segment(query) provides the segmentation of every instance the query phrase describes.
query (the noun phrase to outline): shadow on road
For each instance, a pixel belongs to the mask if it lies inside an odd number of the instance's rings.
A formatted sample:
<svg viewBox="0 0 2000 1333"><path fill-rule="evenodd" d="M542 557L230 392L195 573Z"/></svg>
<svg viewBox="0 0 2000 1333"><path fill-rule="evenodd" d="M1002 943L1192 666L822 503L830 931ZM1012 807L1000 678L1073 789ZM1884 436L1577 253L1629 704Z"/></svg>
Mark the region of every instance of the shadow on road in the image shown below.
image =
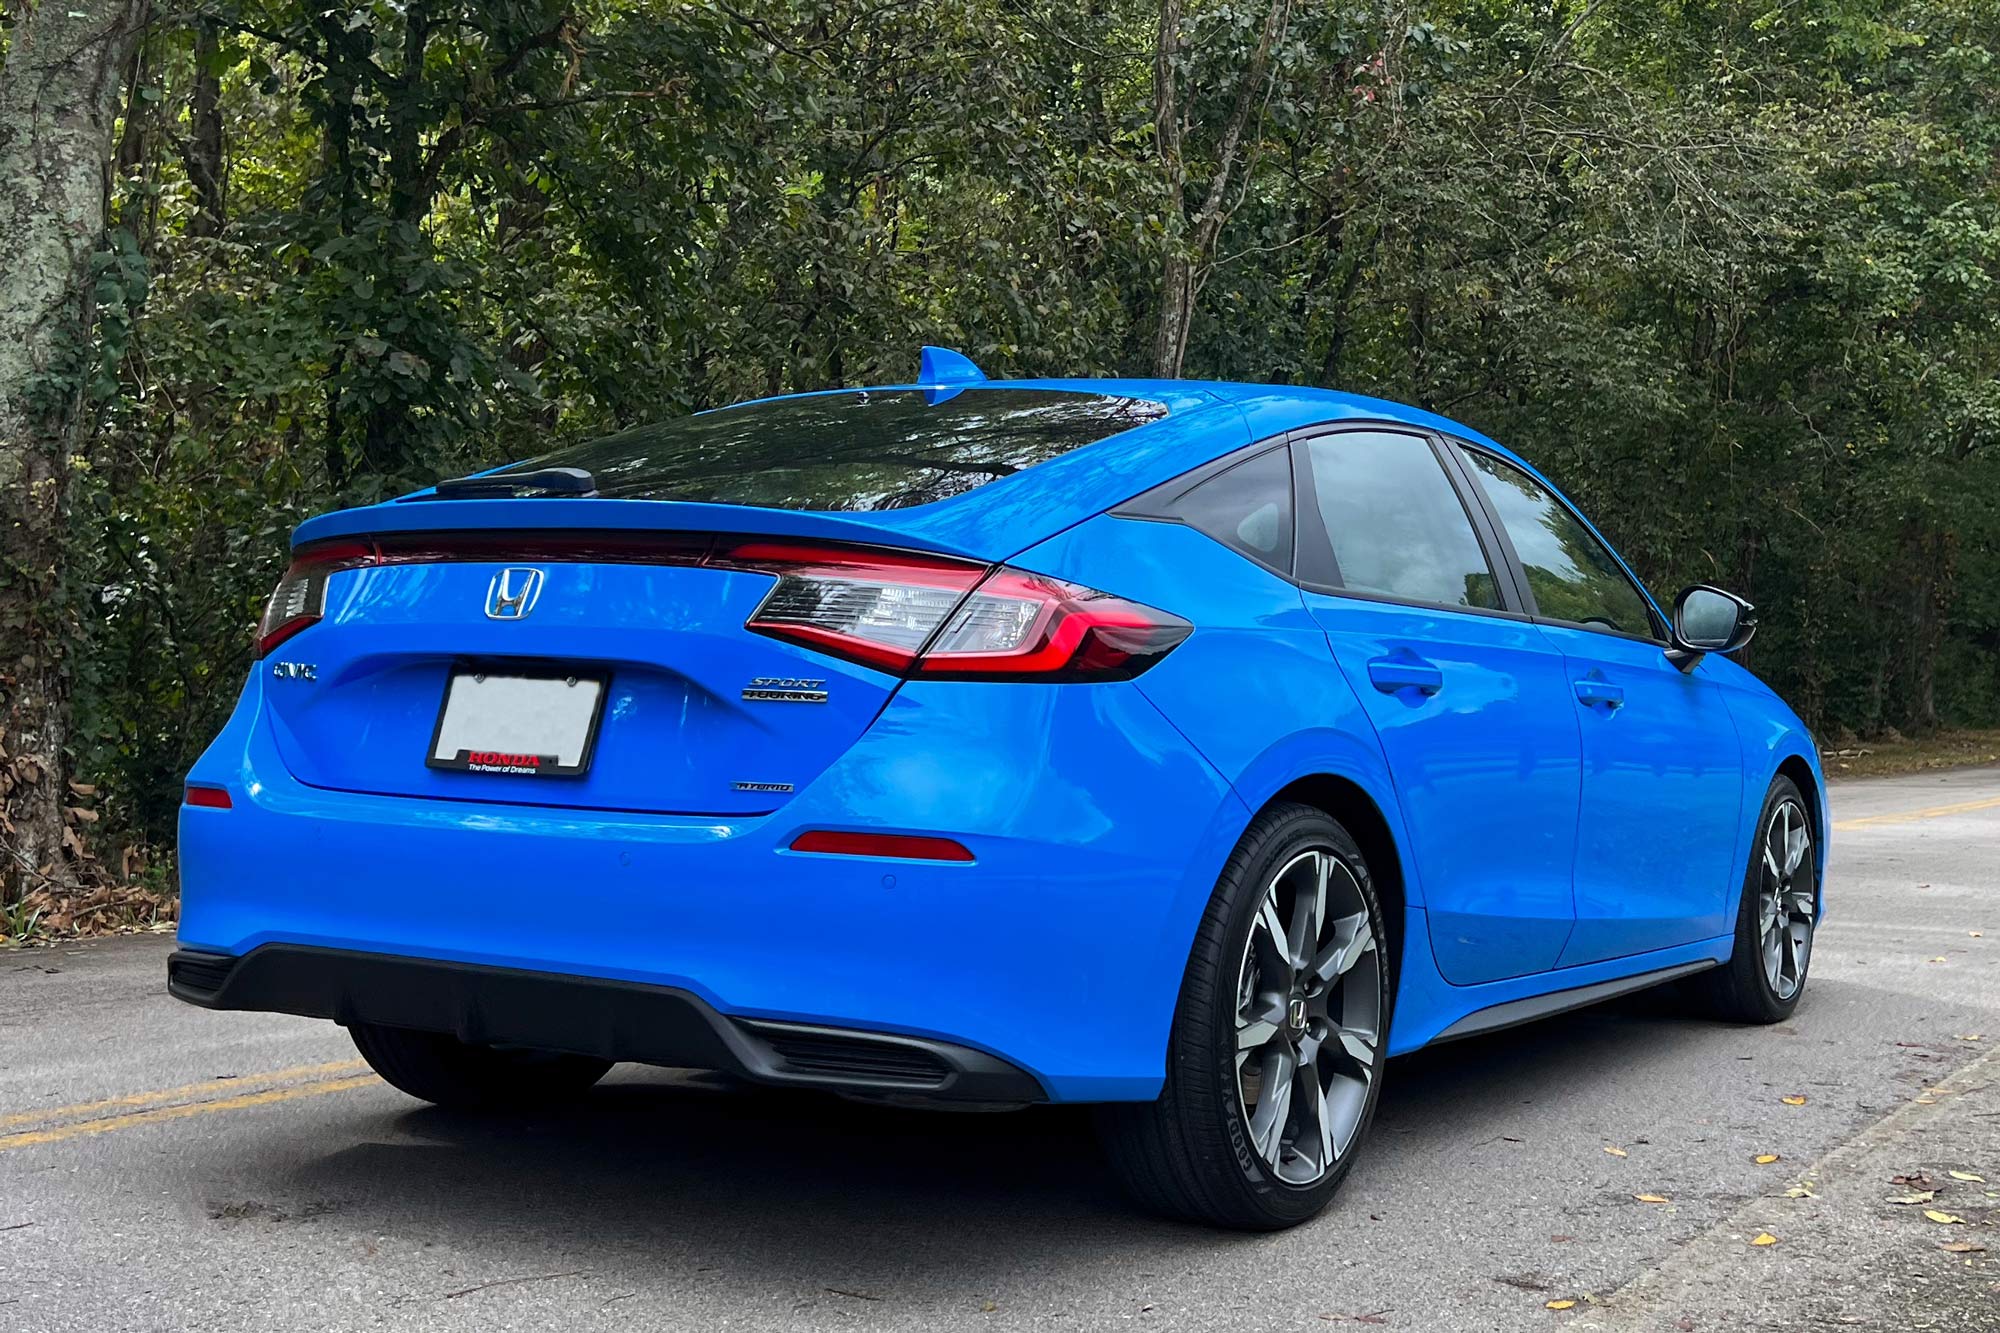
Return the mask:
<svg viewBox="0 0 2000 1333"><path fill-rule="evenodd" d="M978 1288L980 1278L1089 1256L1098 1262L1143 1254L1148 1267L1171 1266L1177 1248L1266 1243L1153 1220L1131 1210L1100 1161L1087 1111L1042 1107L1005 1114L957 1114L880 1108L817 1095L723 1088L660 1070L601 1085L575 1110L532 1118L476 1118L417 1108L393 1118L398 1141L364 1144L289 1167L292 1187L355 1227L456 1247L489 1248L519 1237L546 1259L551 1238L581 1265L631 1251L653 1262L774 1284L822 1282L828 1273L896 1273L900 1281ZM1639 996L1614 1005L1392 1061L1373 1145L1329 1219L1328 1243L1367 1227L1368 1196L1396 1189L1398 1177L1514 1124L1523 1103L1559 1101L1566 1086L1614 1064L1686 1059L1718 1029L1677 1017L1670 997Z"/></svg>

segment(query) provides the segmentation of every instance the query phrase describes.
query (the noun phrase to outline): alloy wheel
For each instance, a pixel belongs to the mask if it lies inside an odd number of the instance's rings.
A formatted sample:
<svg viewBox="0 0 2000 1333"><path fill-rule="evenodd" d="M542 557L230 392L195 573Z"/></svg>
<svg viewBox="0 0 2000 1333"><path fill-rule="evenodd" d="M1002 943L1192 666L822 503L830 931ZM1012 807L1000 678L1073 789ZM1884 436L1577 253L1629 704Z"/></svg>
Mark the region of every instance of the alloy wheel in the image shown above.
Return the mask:
<svg viewBox="0 0 2000 1333"><path fill-rule="evenodd" d="M1815 919L1815 881L1809 826L1804 812L1796 802L1786 798L1774 808L1761 839L1760 907L1759 928L1765 979L1780 1002L1791 999L1803 985L1809 962Z"/></svg>
<svg viewBox="0 0 2000 1333"><path fill-rule="evenodd" d="M1382 962L1365 896L1348 865L1330 849L1307 850L1285 863L1267 884L1243 950L1236 987L1235 1072L1240 1107L1253 1145L1273 1174L1290 1185L1307 1186L1321 1179L1352 1147L1364 1118L1382 1054Z"/></svg>

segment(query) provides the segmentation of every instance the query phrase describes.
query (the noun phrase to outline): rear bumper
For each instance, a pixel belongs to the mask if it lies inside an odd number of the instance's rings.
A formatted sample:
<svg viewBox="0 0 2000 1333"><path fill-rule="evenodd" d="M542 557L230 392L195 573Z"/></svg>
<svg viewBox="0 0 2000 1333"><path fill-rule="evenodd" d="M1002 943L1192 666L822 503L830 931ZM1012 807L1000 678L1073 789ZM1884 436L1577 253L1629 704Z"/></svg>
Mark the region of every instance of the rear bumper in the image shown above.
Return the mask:
<svg viewBox="0 0 2000 1333"><path fill-rule="evenodd" d="M181 809L182 949L240 959L277 945L622 985L686 995L742 1032L773 1023L913 1039L981 1053L1032 1078L1048 1101L1146 1100L1159 1093L1168 1034L1194 931L1247 812L1219 776L1130 684L1031 687L908 682L852 749L772 815L676 816L372 795L310 788L285 771L253 678L236 713L189 778L228 789L233 807ZM971 864L791 852L791 841L808 828L935 834L956 838L976 856ZM678 1047L649 1054L636 1045L626 1059L701 1065ZM581 1040L541 1027L531 1044L571 1050Z"/></svg>
<svg viewBox="0 0 2000 1333"><path fill-rule="evenodd" d="M958 1102L1018 1104L1047 1100L1041 1084L1024 1070L980 1051L942 1041L727 1017L685 990L620 981L274 943L239 957L182 950L168 958L169 992L178 999L207 1008L272 1012L449 1033L467 1042L566 1051L609 1060L728 1072L758 1082L880 1096L909 1096Z"/></svg>

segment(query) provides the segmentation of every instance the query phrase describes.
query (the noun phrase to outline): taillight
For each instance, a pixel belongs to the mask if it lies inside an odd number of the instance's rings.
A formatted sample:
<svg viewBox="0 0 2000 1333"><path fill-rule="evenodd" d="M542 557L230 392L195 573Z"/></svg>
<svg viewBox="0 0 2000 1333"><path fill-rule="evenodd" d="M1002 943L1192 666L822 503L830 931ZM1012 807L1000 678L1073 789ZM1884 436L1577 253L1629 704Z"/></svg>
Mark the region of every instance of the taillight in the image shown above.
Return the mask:
<svg viewBox="0 0 2000 1333"><path fill-rule="evenodd" d="M379 557L374 544L338 541L299 549L271 595L258 630L255 656L261 658L295 634L322 619L327 581L333 572L376 563Z"/></svg>
<svg viewBox="0 0 2000 1333"><path fill-rule="evenodd" d="M995 570L959 607L916 665L915 675L931 678L1090 681L1131 679L1141 673L1185 639L1193 629L1190 623L1156 609L1082 586L1008 568Z"/></svg>
<svg viewBox="0 0 2000 1333"><path fill-rule="evenodd" d="M1131 679L1158 660L1192 632L1188 622L1146 606L1070 583L1005 567L994 569L937 557L760 542L721 552L713 563L774 573L778 580L745 627L895 673L945 679L1076 681Z"/></svg>
<svg viewBox="0 0 2000 1333"><path fill-rule="evenodd" d="M920 650L985 574L985 566L968 562L900 553L758 541L739 545L717 554L713 564L774 574L778 580L746 623L748 629L855 660L891 673L905 673L916 661Z"/></svg>

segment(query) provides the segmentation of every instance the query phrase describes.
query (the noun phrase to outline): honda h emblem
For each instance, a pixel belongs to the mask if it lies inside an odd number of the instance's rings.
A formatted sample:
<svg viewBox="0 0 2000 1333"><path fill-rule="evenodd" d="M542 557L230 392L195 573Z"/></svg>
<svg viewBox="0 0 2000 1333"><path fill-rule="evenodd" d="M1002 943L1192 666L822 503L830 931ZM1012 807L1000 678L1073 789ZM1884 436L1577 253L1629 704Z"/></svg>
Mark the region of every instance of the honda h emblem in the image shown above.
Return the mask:
<svg viewBox="0 0 2000 1333"><path fill-rule="evenodd" d="M489 588L485 606L486 616L498 620L519 620L525 618L534 607L542 587L544 576L540 569L521 567L509 567L496 574Z"/></svg>

